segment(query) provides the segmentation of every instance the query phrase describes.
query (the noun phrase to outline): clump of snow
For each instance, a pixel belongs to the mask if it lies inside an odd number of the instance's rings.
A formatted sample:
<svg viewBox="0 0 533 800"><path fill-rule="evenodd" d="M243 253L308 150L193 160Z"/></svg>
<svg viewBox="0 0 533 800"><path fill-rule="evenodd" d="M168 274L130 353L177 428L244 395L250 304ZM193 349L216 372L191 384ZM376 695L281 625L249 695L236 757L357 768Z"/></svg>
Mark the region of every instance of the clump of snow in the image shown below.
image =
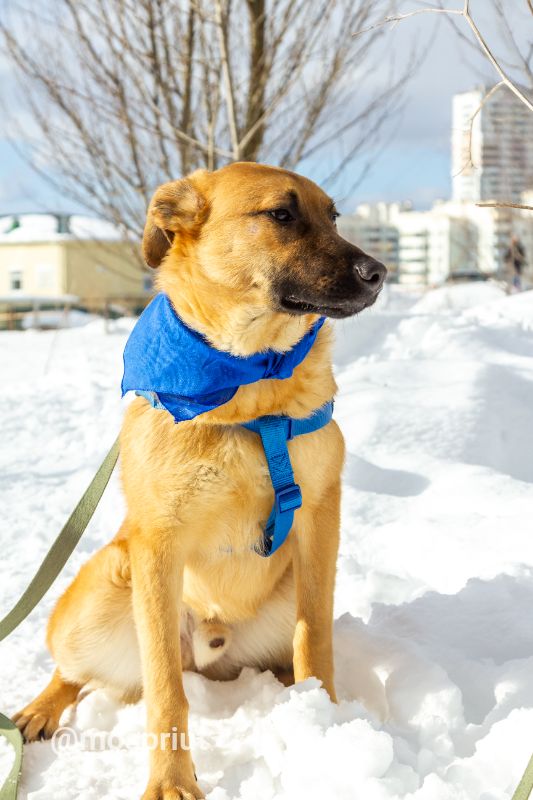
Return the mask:
<svg viewBox="0 0 533 800"><path fill-rule="evenodd" d="M216 683L189 672L184 681L190 704L193 755L200 783L209 800L354 800L509 800L533 749L533 538L531 534L531 501L533 489L533 292L507 297L489 283L416 294L392 287L371 311L337 325L336 372L340 390L335 413L347 440L334 636L339 706L333 705L316 679L286 689L270 674L246 669L234 683ZM1 483L3 580L0 584L0 608L6 610L18 598L115 436L123 411L119 390L123 348L132 320L117 320L106 335L103 321L97 320L82 328L52 333L1 333L0 363L3 381ZM55 754L49 742L26 747L21 799L72 798L118 800L140 796L147 778L147 757L142 745L144 705L122 706L112 693L100 689L86 696L64 720L74 733ZM53 667L44 647L45 622L51 606L83 561L114 534L125 511L115 475L94 519L59 580L30 618L2 645L1 708L13 713L41 690Z"/></svg>

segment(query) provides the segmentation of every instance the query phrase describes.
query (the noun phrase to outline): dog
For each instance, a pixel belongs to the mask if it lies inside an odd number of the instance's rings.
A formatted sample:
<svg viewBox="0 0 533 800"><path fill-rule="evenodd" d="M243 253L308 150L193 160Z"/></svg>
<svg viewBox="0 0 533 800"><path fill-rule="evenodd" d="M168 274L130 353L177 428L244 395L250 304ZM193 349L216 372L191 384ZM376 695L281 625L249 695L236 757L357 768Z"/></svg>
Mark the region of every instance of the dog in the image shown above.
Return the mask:
<svg viewBox="0 0 533 800"><path fill-rule="evenodd" d="M55 606L47 630L47 644L57 666L48 687L13 719L27 741L51 737L65 708L75 702L82 687L100 685L118 690L125 702L146 701L148 732L163 737L174 730L188 736L188 706L182 683L182 669L192 669L217 680L233 680L244 666L253 666L299 682L315 675L335 702L332 638L334 586L339 537L340 476L344 458L343 436L333 420L319 430L289 441L290 459L304 498L286 542L271 558L262 558L253 550L272 505L272 488L260 437L241 424L269 414L305 418L333 399L336 389L331 362L332 332L326 321L305 358L287 379L266 379L241 386L229 401L178 425L166 411L156 410L141 396L128 405L121 433L121 478L127 505L126 517L115 538L87 561ZM385 278L386 267L338 235L334 202L312 181L283 169L250 163L234 163L213 172L201 171L158 187L149 206L142 247L146 263L157 270L156 286L168 297L178 318L218 350L244 358L260 352L288 353L322 317L344 318L358 313L375 302ZM190 800L202 797L188 747L174 749L164 744L150 753L150 777L142 800Z"/></svg>

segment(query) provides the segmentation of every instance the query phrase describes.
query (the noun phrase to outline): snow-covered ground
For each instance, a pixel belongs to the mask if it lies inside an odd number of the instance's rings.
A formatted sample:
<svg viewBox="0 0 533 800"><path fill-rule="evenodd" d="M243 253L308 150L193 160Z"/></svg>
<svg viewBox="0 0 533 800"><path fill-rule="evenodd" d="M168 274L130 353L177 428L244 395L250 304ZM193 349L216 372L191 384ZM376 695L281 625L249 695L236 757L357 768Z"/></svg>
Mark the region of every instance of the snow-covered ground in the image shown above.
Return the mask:
<svg viewBox="0 0 533 800"><path fill-rule="evenodd" d="M335 635L339 705L334 707L315 679L286 690L269 674L245 670L235 683L217 684L190 673L186 677L195 765L208 800L324 800L503 800L511 796L533 747L533 292L507 298L497 287L488 284L439 289L420 297L389 289L376 309L337 325L336 365L340 392L335 411L347 439L341 554L339 559ZM116 434L123 409L119 394L121 354L130 323L122 321L106 336L100 322L61 332L0 333L1 415L1 556L0 611L6 611L22 591ZM130 800L140 795L147 775L146 756L140 745L144 716L143 705L123 707L104 690L84 697L69 722L76 736L102 734L102 747L71 740L55 754L49 742L26 747L21 797L33 800ZM27 702L47 682L52 664L44 646L45 621L54 601L86 557L115 533L124 509L115 477L84 539L45 601L0 649L0 710L11 713ZM0 742L0 777L7 772L10 753Z"/></svg>

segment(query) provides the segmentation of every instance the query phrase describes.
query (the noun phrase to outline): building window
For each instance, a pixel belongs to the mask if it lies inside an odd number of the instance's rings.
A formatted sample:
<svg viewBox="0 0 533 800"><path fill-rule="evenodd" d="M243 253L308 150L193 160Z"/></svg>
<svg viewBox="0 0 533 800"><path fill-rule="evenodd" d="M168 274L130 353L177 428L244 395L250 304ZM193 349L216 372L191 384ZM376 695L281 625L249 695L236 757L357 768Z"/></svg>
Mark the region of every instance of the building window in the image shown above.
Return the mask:
<svg viewBox="0 0 533 800"><path fill-rule="evenodd" d="M23 277L22 270L18 269L10 269L10 291L18 291L22 289L23 283Z"/></svg>

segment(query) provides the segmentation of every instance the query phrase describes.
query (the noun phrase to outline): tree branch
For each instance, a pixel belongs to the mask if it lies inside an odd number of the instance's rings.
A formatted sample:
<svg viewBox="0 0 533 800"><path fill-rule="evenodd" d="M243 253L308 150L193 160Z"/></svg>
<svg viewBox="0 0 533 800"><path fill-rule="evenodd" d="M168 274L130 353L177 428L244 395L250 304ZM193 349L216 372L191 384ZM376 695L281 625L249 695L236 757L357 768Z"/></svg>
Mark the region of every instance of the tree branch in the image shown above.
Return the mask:
<svg viewBox="0 0 533 800"><path fill-rule="evenodd" d="M357 36L392 22L399 22L405 19L422 14L440 14L450 16L460 16L464 18L472 31L482 51L500 77L501 81L533 112L533 103L523 92L509 76L502 67L492 52L486 40L477 26L471 15L469 5L469 0L465 0L464 6L462 10L456 9L446 9L438 7L423 8L402 14L392 15L368 27L354 33L353 35ZM530 5L533 0L527 0Z"/></svg>
<svg viewBox="0 0 533 800"><path fill-rule="evenodd" d="M476 169L476 165L474 164L472 151L473 145L473 128L476 117L479 114L486 103L500 88L506 85L503 81L501 81L494 85L484 96L470 119L469 126L469 136L468 143L469 141L468 163L457 173L452 177L456 177L459 175L468 167Z"/></svg>

